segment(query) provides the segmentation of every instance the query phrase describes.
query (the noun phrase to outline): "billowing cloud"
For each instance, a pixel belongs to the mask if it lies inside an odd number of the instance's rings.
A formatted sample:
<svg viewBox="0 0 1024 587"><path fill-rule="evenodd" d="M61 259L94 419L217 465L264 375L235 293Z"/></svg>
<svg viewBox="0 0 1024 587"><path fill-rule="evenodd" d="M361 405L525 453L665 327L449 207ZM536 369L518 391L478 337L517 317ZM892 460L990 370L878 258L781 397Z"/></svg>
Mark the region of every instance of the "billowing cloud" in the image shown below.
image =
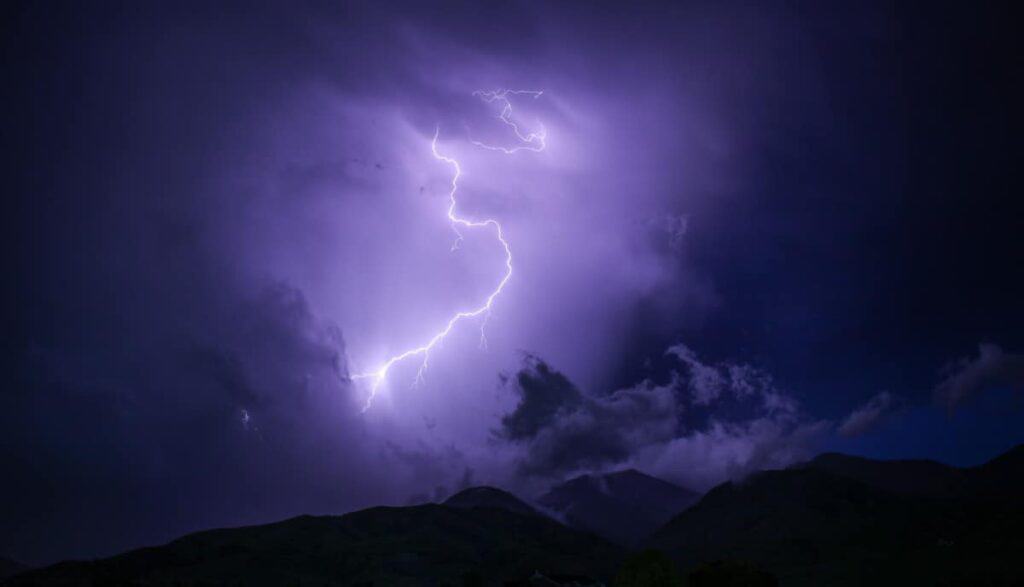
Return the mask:
<svg viewBox="0 0 1024 587"><path fill-rule="evenodd" d="M1004 386L1024 389L1024 354L1006 352L998 345L982 342L979 346L977 358L963 358L946 368L947 376L934 390L934 398L940 404L951 410L964 400L994 386Z"/></svg>
<svg viewBox="0 0 1024 587"><path fill-rule="evenodd" d="M561 416L576 409L583 402L583 396L573 383L561 373L557 372L536 356L526 355L524 368L516 373L514 382L504 381L518 393L520 400L516 410L502 418L502 433L505 438L515 441L534 438L546 427L550 426Z"/></svg>
<svg viewBox="0 0 1024 587"><path fill-rule="evenodd" d="M557 477L629 463L700 489L728 478L742 476L756 469L783 466L807 456L818 439L831 426L826 422L808 420L801 413L797 400L775 386L770 375L750 365L729 363L706 364L691 349L679 344L666 352L679 360L681 369L672 373L666 383L658 384L648 380L604 394L587 393L575 387L566 377L535 356L528 356L523 367L505 382L520 398L517 407L503 418L496 437L521 449L518 471L527 476Z"/></svg>
<svg viewBox="0 0 1024 587"><path fill-rule="evenodd" d="M520 464L521 472L530 475L553 476L566 472L598 468L625 460L639 448L651 444L665 441L674 436L677 426L677 401L674 382L664 386L658 386L646 381L634 387L617 390L605 396L594 396L583 393L563 375L535 356L528 356L524 367L506 383L521 398L514 411L503 417L497 434L499 438L524 446L526 453Z"/></svg>
<svg viewBox="0 0 1024 587"><path fill-rule="evenodd" d="M841 436L852 437L864 434L877 426L895 409L898 402L896 397L887 391L883 391L870 398L866 403L853 410L838 426L837 431Z"/></svg>
<svg viewBox="0 0 1024 587"><path fill-rule="evenodd" d="M706 425L661 445L647 447L639 452L632 461L635 466L695 490L706 490L725 480L742 478L759 470L782 468L807 459L816 453L820 444L831 431L833 425L829 421L804 418L793 420L766 416L738 422L731 422L713 419Z"/></svg>

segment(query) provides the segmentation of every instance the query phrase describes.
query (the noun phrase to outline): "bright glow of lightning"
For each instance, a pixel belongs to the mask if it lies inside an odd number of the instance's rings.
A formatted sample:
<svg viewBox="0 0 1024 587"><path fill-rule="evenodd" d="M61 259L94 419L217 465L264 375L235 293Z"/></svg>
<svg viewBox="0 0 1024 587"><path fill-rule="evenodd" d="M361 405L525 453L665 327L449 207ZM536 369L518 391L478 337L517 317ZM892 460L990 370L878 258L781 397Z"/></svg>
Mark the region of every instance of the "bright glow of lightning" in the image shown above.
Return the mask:
<svg viewBox="0 0 1024 587"><path fill-rule="evenodd" d="M524 135L516 123L511 119L512 107L508 95L526 95L536 99L542 95L543 91L509 90L497 90L495 91L475 91L473 95L479 97L487 103L499 102L502 106L502 110L499 116L503 123L512 129L521 144L510 148L498 146L492 146L476 141L470 141L476 146L490 150L500 151L507 154L513 154L522 150L537 152L543 151L546 146L546 131L541 124L539 131Z"/></svg>
<svg viewBox="0 0 1024 587"><path fill-rule="evenodd" d="M464 319L483 317L484 321L481 325L481 345L487 346L483 328L494 302L511 278L513 269L511 248L504 236L501 224L496 219L471 220L458 215L456 194L462 171L459 161L438 152L439 128L436 128L431 144L431 153L435 159L453 167L453 174L448 195L449 201L447 216L457 236L451 250L458 249L462 241L461 228L492 228L505 253L505 271L499 283L478 307L458 312L449 319L445 326L423 345L407 350L390 358L374 371L353 375L353 379L371 379L370 393L362 409L364 413L370 408L380 386L385 380L391 367L398 363L415 356L422 356L422 362L413 383L422 381L424 371L428 365L429 353L437 345ZM504 124L512 129L520 144L513 147L492 146L476 141L471 141L474 145L486 149L511 154L524 150L539 152L545 149L546 131L541 127L540 131L523 134L517 124L511 119L512 109L509 95L526 95L536 99L542 95L543 91L509 90L479 91L472 93L487 103L497 102L503 106L499 118Z"/></svg>

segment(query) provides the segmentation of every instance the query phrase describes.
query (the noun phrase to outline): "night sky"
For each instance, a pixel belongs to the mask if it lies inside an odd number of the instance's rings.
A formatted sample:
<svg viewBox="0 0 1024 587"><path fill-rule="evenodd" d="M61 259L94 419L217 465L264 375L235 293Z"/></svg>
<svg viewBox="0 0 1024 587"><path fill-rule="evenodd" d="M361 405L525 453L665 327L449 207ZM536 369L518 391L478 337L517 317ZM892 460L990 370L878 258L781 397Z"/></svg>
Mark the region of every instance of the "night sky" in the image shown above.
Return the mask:
<svg viewBox="0 0 1024 587"><path fill-rule="evenodd" d="M879 458L919 457L974 465L1024 441L1024 213L1021 204L1022 38L1007 5L783 2L769 3L316 3L190 5L95 3L15 3L4 8L3 33L7 250L12 256L6 333L12 374L0 392L0 554L31 563L107 555L203 529L439 499L464 486L489 483L529 496L573 474L633 467L701 491L762 468L787 466L829 449ZM465 218L499 220L513 256L511 278L483 315L462 320L427 354L396 362L381 380L357 378L433 338L456 312L479 307L503 277L504 255L492 226L455 230L446 217L454 167L439 156L459 163L457 212ZM539 91L488 101L474 91Z"/></svg>

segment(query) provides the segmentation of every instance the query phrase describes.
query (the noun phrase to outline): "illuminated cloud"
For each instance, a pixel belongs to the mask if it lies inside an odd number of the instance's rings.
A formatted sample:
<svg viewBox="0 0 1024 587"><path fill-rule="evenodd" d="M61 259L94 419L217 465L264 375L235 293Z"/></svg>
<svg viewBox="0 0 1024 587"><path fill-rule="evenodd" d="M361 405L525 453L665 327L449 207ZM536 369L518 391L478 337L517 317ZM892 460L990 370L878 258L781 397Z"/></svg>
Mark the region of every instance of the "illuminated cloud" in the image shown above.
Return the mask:
<svg viewBox="0 0 1024 587"><path fill-rule="evenodd" d="M840 435L847 437L859 436L869 431L877 426L895 409L898 402L896 397L889 392L883 391L870 398L866 403L853 410L838 426L837 431Z"/></svg>
<svg viewBox="0 0 1024 587"><path fill-rule="evenodd" d="M784 466L808 457L832 426L828 422L813 420L802 414L795 399L774 385L769 375L751 365L730 363L706 364L690 348L676 344L666 354L677 358L682 368L661 385L644 379L636 385L602 394L584 392L542 360L528 355L522 368L506 380L506 386L520 398L514 410L504 416L496 437L522 450L517 466L523 475L558 478L630 464L698 489L763 468Z"/></svg>
<svg viewBox="0 0 1024 587"><path fill-rule="evenodd" d="M964 358L946 367L947 377L934 389L934 398L940 404L951 410L965 400L990 388L1000 386L1024 389L1024 354L1008 353L996 344L983 343L978 346L978 356L974 358Z"/></svg>

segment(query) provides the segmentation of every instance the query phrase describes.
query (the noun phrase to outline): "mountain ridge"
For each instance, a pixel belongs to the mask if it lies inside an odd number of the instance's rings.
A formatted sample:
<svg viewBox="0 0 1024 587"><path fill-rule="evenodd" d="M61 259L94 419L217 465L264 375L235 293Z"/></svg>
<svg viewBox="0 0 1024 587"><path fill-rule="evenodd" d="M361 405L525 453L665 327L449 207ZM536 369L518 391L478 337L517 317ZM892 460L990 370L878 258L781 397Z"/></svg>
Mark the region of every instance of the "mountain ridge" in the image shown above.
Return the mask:
<svg viewBox="0 0 1024 587"><path fill-rule="evenodd" d="M216 529L190 534L161 546L142 548L97 561L69 561L10 577L3 585L186 584L215 584L278 585L284 584L425 585L460 585L477 574L491 579L522 580L537 572L610 577L624 556L623 550L596 536L570 529L542 516L519 514L496 508L466 508L432 504L402 507L378 506L339 516L300 516L269 524L227 529Z"/></svg>
<svg viewBox="0 0 1024 587"><path fill-rule="evenodd" d="M501 509L515 513L530 515L542 515L534 508L510 492L491 486L477 486L467 488L456 493L445 500L442 504L451 507L472 509L473 508L490 508Z"/></svg>
<svg viewBox="0 0 1024 587"><path fill-rule="evenodd" d="M668 553L684 570L722 557L750 561L774 574L786 585L940 584L945 585L1014 585L1024 583L1024 564L1015 553L1024 550L1024 506L1018 497L1024 486L1024 451L1018 446L977 467L958 468L931 461L882 461L828 453L790 468L756 473L742 481L727 482L714 487L697 504L679 514L652 534L645 545Z"/></svg>
<svg viewBox="0 0 1024 587"><path fill-rule="evenodd" d="M903 495L936 498L1006 498L1013 497L1024 491L1024 444L1020 444L981 464L968 467L958 467L926 459L905 459L883 460L836 453L822 453L809 461L795 465L789 468L813 468L854 479L880 489Z"/></svg>
<svg viewBox="0 0 1024 587"><path fill-rule="evenodd" d="M7 578L25 571L29 569L29 567L19 562L7 557L0 556L0 582Z"/></svg>
<svg viewBox="0 0 1024 587"><path fill-rule="evenodd" d="M594 533L623 546L635 546L651 532L697 500L700 495L690 490L633 469L627 469L610 473L580 475L552 488L539 499L538 503L563 518L568 526Z"/></svg>
<svg viewBox="0 0 1024 587"><path fill-rule="evenodd" d="M769 572L787 585L939 584L946 585L1011 585L1024 583L1024 562L1016 553L1024 551L1024 507L1019 498L1024 487L1024 444L975 467L959 468L923 460L882 461L830 452L789 468L756 473L743 480L720 484L630 546L663 550L686 573L726 560ZM544 515L510 492L482 485L457 492L443 503L402 507L378 506L338 516L300 516L264 525L209 530L187 535L161 546L149 547L94 561L67 561L0 580L4 586L126 584L232 584L461 585L525 581L535 573L611 579L628 551L587 528L568 527ZM632 506L664 491L670 497L693 499L694 493L633 469L598 475L580 475L551 489L571 506L607 506L607 520L621 523L623 512L635 516L624 523L634 528L647 523ZM653 509L664 512L665 501Z"/></svg>

